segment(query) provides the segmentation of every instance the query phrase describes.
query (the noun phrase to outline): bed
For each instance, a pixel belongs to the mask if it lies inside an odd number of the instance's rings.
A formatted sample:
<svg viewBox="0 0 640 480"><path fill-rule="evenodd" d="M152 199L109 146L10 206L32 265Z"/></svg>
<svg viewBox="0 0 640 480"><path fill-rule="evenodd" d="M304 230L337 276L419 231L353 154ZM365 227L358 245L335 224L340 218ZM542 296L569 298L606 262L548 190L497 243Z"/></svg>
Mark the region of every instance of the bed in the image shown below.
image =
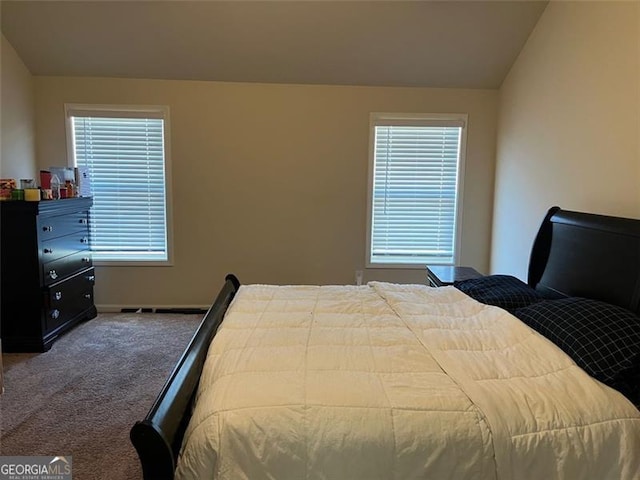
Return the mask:
<svg viewBox="0 0 640 480"><path fill-rule="evenodd" d="M145 480L212 478L353 478L640 478L640 411L635 407L640 379L640 356L633 353L640 345L640 326L635 315L640 311L640 221L553 209L544 218L532 248L527 285L500 275L442 288L372 282L365 286L241 286L236 276L230 275L146 417L131 428L131 440L139 455ZM598 348L592 342L609 341Z"/></svg>

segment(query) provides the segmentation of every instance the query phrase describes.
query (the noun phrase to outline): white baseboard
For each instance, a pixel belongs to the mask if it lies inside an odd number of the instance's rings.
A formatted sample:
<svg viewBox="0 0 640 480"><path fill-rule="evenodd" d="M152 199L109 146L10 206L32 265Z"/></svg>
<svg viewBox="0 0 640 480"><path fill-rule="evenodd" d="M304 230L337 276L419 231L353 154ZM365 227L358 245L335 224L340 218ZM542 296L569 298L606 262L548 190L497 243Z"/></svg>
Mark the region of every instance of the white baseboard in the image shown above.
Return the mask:
<svg viewBox="0 0 640 480"><path fill-rule="evenodd" d="M122 309L151 309L154 311L157 309L201 309L208 310L211 305L153 305L139 304L135 305L113 304L95 304L96 308L99 313L118 313L122 311Z"/></svg>

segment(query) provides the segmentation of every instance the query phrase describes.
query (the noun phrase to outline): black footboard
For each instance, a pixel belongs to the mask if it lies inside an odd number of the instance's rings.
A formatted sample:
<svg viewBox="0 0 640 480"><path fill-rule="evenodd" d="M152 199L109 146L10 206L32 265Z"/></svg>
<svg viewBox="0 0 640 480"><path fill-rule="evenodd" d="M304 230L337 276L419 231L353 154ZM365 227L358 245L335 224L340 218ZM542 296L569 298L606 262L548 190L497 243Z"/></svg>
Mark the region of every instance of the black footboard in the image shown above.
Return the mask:
<svg viewBox="0 0 640 480"><path fill-rule="evenodd" d="M191 416L192 403L210 343L220 324L228 307L241 284L234 275L228 274L225 279L225 284L194 335L144 420L136 422L130 432L130 439L136 449L141 462L145 480L169 480L174 478L177 458L187 424Z"/></svg>

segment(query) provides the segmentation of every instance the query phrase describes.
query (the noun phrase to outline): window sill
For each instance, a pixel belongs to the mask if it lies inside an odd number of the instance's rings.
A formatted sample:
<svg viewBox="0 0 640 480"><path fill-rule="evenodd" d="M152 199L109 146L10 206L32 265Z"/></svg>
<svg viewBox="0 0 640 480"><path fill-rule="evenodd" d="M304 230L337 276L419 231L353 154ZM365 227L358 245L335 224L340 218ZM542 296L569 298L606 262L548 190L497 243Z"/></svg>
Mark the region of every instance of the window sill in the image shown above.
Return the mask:
<svg viewBox="0 0 640 480"><path fill-rule="evenodd" d="M455 265L452 263L438 263L430 261L431 262L426 261L423 263L408 264L398 263L367 263L365 268L370 269L424 269L427 264L432 265Z"/></svg>
<svg viewBox="0 0 640 480"><path fill-rule="evenodd" d="M103 267L172 267L174 263L170 260L166 261L152 261L134 260L128 261L106 260L94 260L93 263L94 266Z"/></svg>

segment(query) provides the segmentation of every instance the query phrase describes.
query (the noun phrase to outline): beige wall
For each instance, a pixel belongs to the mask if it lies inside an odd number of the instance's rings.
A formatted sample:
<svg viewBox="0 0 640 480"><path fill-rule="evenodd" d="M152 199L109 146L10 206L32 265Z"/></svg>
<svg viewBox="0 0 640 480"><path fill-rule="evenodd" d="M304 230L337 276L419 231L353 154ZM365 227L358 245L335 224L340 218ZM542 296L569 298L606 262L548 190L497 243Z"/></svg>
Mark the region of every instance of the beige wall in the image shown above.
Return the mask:
<svg viewBox="0 0 640 480"><path fill-rule="evenodd" d="M354 270L363 268L365 261L369 112L464 112L469 113L461 261L484 271L488 270L492 208L497 110L497 91L401 88L276 85L90 78L36 77L37 156L41 167L66 161L63 103L160 104L170 106L173 179L174 267L102 267L97 270L96 302L100 305L208 305L227 272L235 272L242 282L322 284L354 283ZM425 282L423 269L402 271L366 270L365 281L373 278L410 282Z"/></svg>
<svg viewBox="0 0 640 480"><path fill-rule="evenodd" d="M495 199L491 270L495 273L511 273L525 279L530 248L539 224L548 208L556 204L566 209L640 218L640 84L639 65L640 59L639 2L550 2L500 90Z"/></svg>
<svg viewBox="0 0 640 480"><path fill-rule="evenodd" d="M0 126L0 177L17 179L24 178L36 178L35 135L34 102L34 82L31 74L4 35L0 35L1 46L0 87L1 91L0 104L1 115Z"/></svg>

